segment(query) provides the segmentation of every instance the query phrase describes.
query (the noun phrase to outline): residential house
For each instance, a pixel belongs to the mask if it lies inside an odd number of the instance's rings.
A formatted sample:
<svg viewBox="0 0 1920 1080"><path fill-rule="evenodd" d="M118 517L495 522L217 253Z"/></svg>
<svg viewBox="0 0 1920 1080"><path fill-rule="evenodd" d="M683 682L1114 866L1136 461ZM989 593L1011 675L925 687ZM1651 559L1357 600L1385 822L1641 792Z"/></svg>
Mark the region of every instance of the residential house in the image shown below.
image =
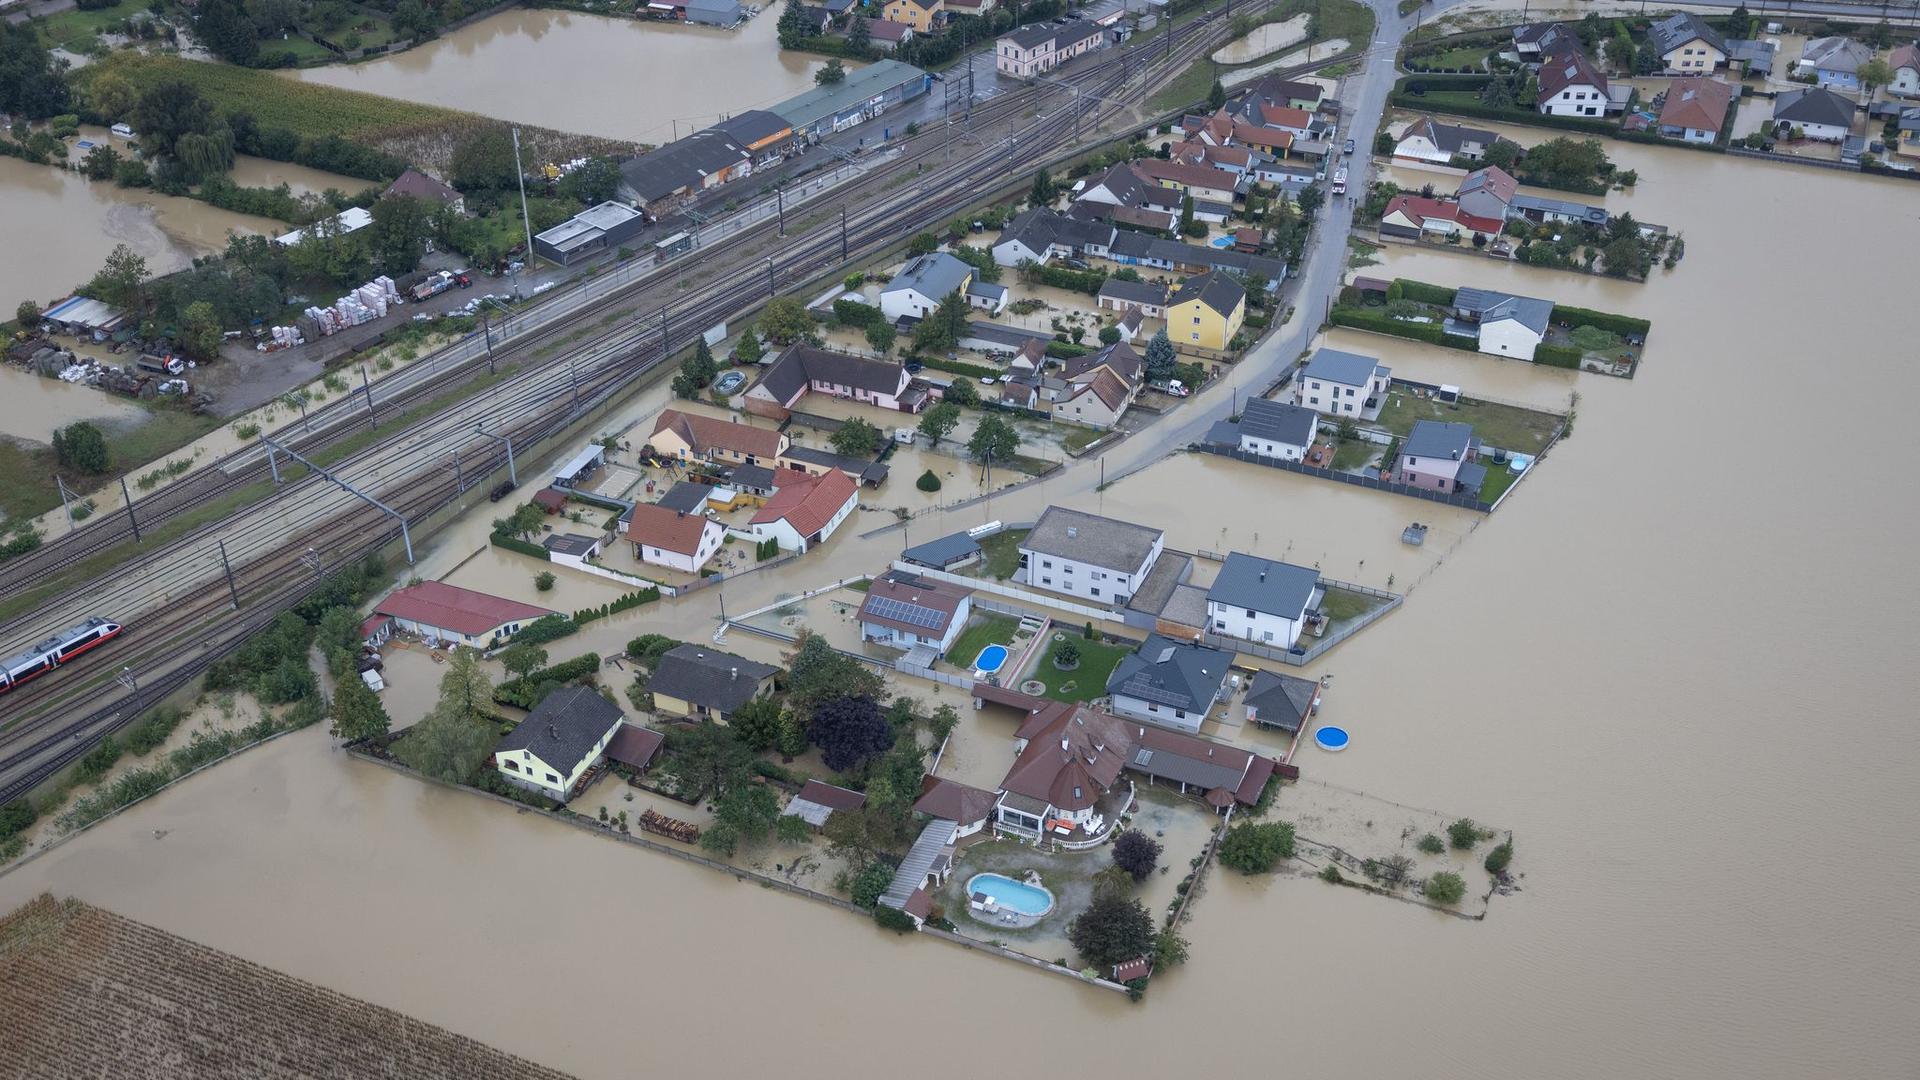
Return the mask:
<svg viewBox="0 0 1920 1080"><path fill-rule="evenodd" d="M1243 325L1246 305L1245 291L1224 273L1210 272L1187 279L1169 302L1167 319L1171 338L1183 346L1219 351L1228 348Z"/></svg>
<svg viewBox="0 0 1920 1080"><path fill-rule="evenodd" d="M1920 44L1910 42L1895 48L1888 57L1888 64L1893 73L1893 78L1886 88L1892 94L1905 97L1920 96Z"/></svg>
<svg viewBox="0 0 1920 1080"><path fill-rule="evenodd" d="M1858 76L1859 67L1874 57L1873 49L1848 37L1832 36L1813 39L1806 43L1795 69L1802 74L1813 73L1818 87L1857 93L1861 86Z"/></svg>
<svg viewBox="0 0 1920 1080"><path fill-rule="evenodd" d="M567 533L549 533L542 542L542 547L548 552L548 560L556 565L576 567L583 567L599 555L602 544L602 537Z"/></svg>
<svg viewBox="0 0 1920 1080"><path fill-rule="evenodd" d="M1240 179L1230 172L1206 166L1197 166L1169 160L1144 159L1136 165L1140 174L1157 184L1200 200L1216 202L1230 206L1234 200Z"/></svg>
<svg viewBox="0 0 1920 1080"><path fill-rule="evenodd" d="M783 551L803 552L827 540L858 506L858 489L853 479L840 469L832 469L818 475L802 475L792 470L781 470L777 473L775 494L751 518L748 529L751 539L759 543L772 538Z"/></svg>
<svg viewBox="0 0 1920 1080"><path fill-rule="evenodd" d="M1246 403L1237 426L1240 449L1252 454L1291 461L1302 461L1316 438L1320 413L1304 406L1251 397Z"/></svg>
<svg viewBox="0 0 1920 1080"><path fill-rule="evenodd" d="M1726 41L1729 66L1737 65L1743 77L1770 78L1774 71L1779 46L1778 39L1730 39Z"/></svg>
<svg viewBox="0 0 1920 1080"><path fill-rule="evenodd" d="M1384 210L1379 228L1382 235L1418 239L1431 235L1441 236L1498 235L1504 226L1501 219L1471 215L1455 201L1407 194L1392 196Z"/></svg>
<svg viewBox="0 0 1920 1080"><path fill-rule="evenodd" d="M982 556L982 548L970 532L961 531L907 548L902 552L900 558L904 561L931 569L947 571L972 563Z"/></svg>
<svg viewBox="0 0 1920 1080"><path fill-rule="evenodd" d="M1247 721L1296 735L1307 725L1319 706L1323 687L1318 681L1259 669L1254 675L1243 700Z"/></svg>
<svg viewBox="0 0 1920 1080"><path fill-rule="evenodd" d="M1124 720L1088 706L1050 702L1031 712L1016 733L1017 758L1002 780L995 821L996 829L1027 837L1060 837L1073 844L1102 837L1131 802L1131 789L1116 799L1107 797L1119 783L1138 739L1135 728Z"/></svg>
<svg viewBox="0 0 1920 1080"><path fill-rule="evenodd" d="M1776 97L1772 116L1777 132L1786 136L1796 129L1807 139L1837 143L1843 141L1850 131L1857 109L1855 102L1830 89L1819 87L1811 87L1782 92Z"/></svg>
<svg viewBox="0 0 1920 1080"><path fill-rule="evenodd" d="M1661 56L1664 73L1683 75L1707 75L1729 60L1729 47L1723 36L1695 14L1684 12L1653 20L1648 29L1648 39Z"/></svg>
<svg viewBox="0 0 1920 1080"><path fill-rule="evenodd" d="M1390 369L1373 357L1327 348L1319 348L1298 372L1295 383L1295 403L1329 416L1359 420L1375 420L1386 399L1390 383Z"/></svg>
<svg viewBox="0 0 1920 1080"><path fill-rule="evenodd" d="M1117 607L1122 606L1144 582L1164 546L1164 534L1161 530L1051 505L1020 544L1020 566L1015 581Z"/></svg>
<svg viewBox="0 0 1920 1080"><path fill-rule="evenodd" d="M1059 25L1040 23L1020 28L996 40L996 70L1001 74L1020 79L1042 74L1073 58L1101 47L1105 40L1104 30L1094 23L1076 20Z"/></svg>
<svg viewBox="0 0 1920 1080"><path fill-rule="evenodd" d="M507 735L496 744L493 754L495 769L510 783L562 803L571 798L589 771L602 760L603 752L625 721L620 708L591 687L571 686L552 691Z"/></svg>
<svg viewBox="0 0 1920 1080"><path fill-rule="evenodd" d="M1312 111L1319 106L1323 91L1318 84L1284 79L1277 76L1268 76L1255 82L1241 96L1241 100L1273 104Z"/></svg>
<svg viewBox="0 0 1920 1080"><path fill-rule="evenodd" d="M947 0L945 7L949 19L965 16L982 17L988 15L999 6L995 0Z"/></svg>
<svg viewBox="0 0 1920 1080"><path fill-rule="evenodd" d="M961 839L981 832L994 815L1001 796L998 792L977 788L928 773L923 779L920 795L913 807L914 812L934 818L955 822L957 826L955 839Z"/></svg>
<svg viewBox="0 0 1920 1080"><path fill-rule="evenodd" d="M866 20L870 44L884 52L892 52L915 36L917 30L912 24L894 21L888 18Z"/></svg>
<svg viewBox="0 0 1920 1080"><path fill-rule="evenodd" d="M1115 667L1106 684L1112 711L1120 716L1196 733L1221 695L1231 662L1231 653L1188 642L1178 642L1154 633Z"/></svg>
<svg viewBox="0 0 1920 1080"><path fill-rule="evenodd" d="M662 505L642 503L632 507L624 536L633 544L635 557L644 563L661 566L696 575L722 546L726 530L722 524L698 510L690 511L672 509Z"/></svg>
<svg viewBox="0 0 1920 1080"><path fill-rule="evenodd" d="M1524 62L1535 63L1555 53L1577 45L1577 37L1563 25L1556 22L1527 23L1516 27L1512 36L1515 54Z"/></svg>
<svg viewBox="0 0 1920 1080"><path fill-rule="evenodd" d="M1479 490L1485 479L1485 468L1477 463L1478 446L1472 426L1464 423L1418 420L1401 446L1394 470L1394 482L1447 493L1462 492L1470 494Z"/></svg>
<svg viewBox="0 0 1920 1080"><path fill-rule="evenodd" d="M450 206L456 214L465 215L464 196L452 187L414 168L408 168L384 191L382 197L412 197L432 204Z"/></svg>
<svg viewBox="0 0 1920 1080"><path fill-rule="evenodd" d="M1431 116L1421 116L1409 123L1401 132L1395 145L1394 154L1395 159L1449 164L1456 158L1479 161L1498 140L1497 134L1490 131L1444 123Z"/></svg>
<svg viewBox="0 0 1920 1080"><path fill-rule="evenodd" d="M844 455L819 447L792 446L782 457L774 482L776 490L797 477L814 476L837 471L859 484L878 488L886 479L890 470L885 463L867 458Z"/></svg>
<svg viewBox="0 0 1920 1080"><path fill-rule="evenodd" d="M972 588L896 570L873 579L857 616L862 640L905 650L926 649L924 664L943 656L966 626L972 611Z"/></svg>
<svg viewBox="0 0 1920 1080"><path fill-rule="evenodd" d="M682 460L703 459L722 464L774 464L790 446L788 436L778 431L672 409L662 411L647 442L655 454Z"/></svg>
<svg viewBox="0 0 1920 1080"><path fill-rule="evenodd" d="M1498 166L1487 166L1470 173L1462 179L1456 191L1455 200L1466 215L1502 223L1509 215L1511 205L1518 190L1518 180Z"/></svg>
<svg viewBox="0 0 1920 1080"><path fill-rule="evenodd" d="M1571 49L1563 53L1545 58L1539 68L1536 107L1543 114L1566 116L1601 117L1611 111L1610 87L1607 79L1595 67L1585 54L1577 49Z"/></svg>
<svg viewBox="0 0 1920 1080"><path fill-rule="evenodd" d="M1035 207L1021 213L1009 221L991 249L995 262L1001 266L1016 267L1025 262L1046 263L1055 257L1076 257L1084 254L1106 256L1116 231L1110 224L1065 216L1045 207Z"/></svg>
<svg viewBox="0 0 1920 1080"><path fill-rule="evenodd" d="M889 0L883 10L885 20L908 26L920 34L928 34L934 31L944 9L943 0Z"/></svg>
<svg viewBox="0 0 1920 1080"><path fill-rule="evenodd" d="M855 810L865 805L866 797L864 793L828 784L816 779L809 779L790 800L782 812L782 816L798 817L805 821L816 831L820 831L834 812Z"/></svg>
<svg viewBox="0 0 1920 1080"><path fill-rule="evenodd" d="M1010 295L1008 288L1002 285L974 280L969 283L965 293L965 298L969 307L987 312L990 316L1000 314L1008 306Z"/></svg>
<svg viewBox="0 0 1920 1080"><path fill-rule="evenodd" d="M1733 99L1733 88L1726 83L1707 77L1688 77L1674 80L1669 86L1657 121L1657 131L1661 136L1689 142L1711 144L1718 139Z"/></svg>
<svg viewBox="0 0 1920 1080"><path fill-rule="evenodd" d="M1318 570L1238 552L1230 553L1207 593L1207 632L1216 636L1241 640L1285 650L1294 647L1305 627L1309 611L1316 606L1321 595Z"/></svg>
<svg viewBox="0 0 1920 1080"><path fill-rule="evenodd" d="M394 628L436 642L485 648L497 645L535 620L557 613L552 610L454 586L440 581L424 581L395 590L375 606L374 614L390 619Z"/></svg>
<svg viewBox="0 0 1920 1080"><path fill-rule="evenodd" d="M921 410L930 398L923 384L917 387L901 361L867 358L797 343L784 350L745 393L745 406L750 412L782 419L807 394L814 393L871 404L880 408L912 413Z"/></svg>
<svg viewBox="0 0 1920 1080"><path fill-rule="evenodd" d="M1169 294L1165 284L1158 282L1123 280L1109 276L1103 282L1096 298L1099 308L1124 312L1130 309L1139 310L1144 317L1166 319Z"/></svg>
<svg viewBox="0 0 1920 1080"><path fill-rule="evenodd" d="M1117 342L1090 353L1062 361L1060 381L1065 384L1051 391L1051 410L1055 418L1104 429L1113 425L1137 397L1144 384L1144 362L1126 342Z"/></svg>
<svg viewBox="0 0 1920 1080"><path fill-rule="evenodd" d="M913 258L882 288L880 308L890 323L903 317L924 318L931 314L945 298L956 293L963 293L973 278L974 268L953 255L943 252L935 252Z"/></svg>
<svg viewBox="0 0 1920 1080"><path fill-rule="evenodd" d="M1149 183L1133 167L1131 162L1123 162L1111 166L1103 172L1076 182L1074 202L1092 202L1115 206L1138 207Z"/></svg>
<svg viewBox="0 0 1920 1080"><path fill-rule="evenodd" d="M1554 305L1551 301L1519 296L1473 287L1464 287L1456 291L1454 306L1456 314L1476 325L1478 332L1478 350L1483 353L1532 360L1536 349L1545 339Z"/></svg>
<svg viewBox="0 0 1920 1080"><path fill-rule="evenodd" d="M1114 325L1120 336L1119 340L1130 344L1135 341L1141 330L1145 315L1142 308L1135 306L1129 306Z"/></svg>
<svg viewBox="0 0 1920 1080"><path fill-rule="evenodd" d="M780 668L697 644L680 644L662 655L647 683L657 713L682 718L723 722L747 702L773 694Z"/></svg>
<svg viewBox="0 0 1920 1080"><path fill-rule="evenodd" d="M1606 209L1556 198L1536 196L1521 193L1514 196L1508 210L1508 218L1520 218L1537 223L1571 223L1584 222L1602 229L1612 220Z"/></svg>
<svg viewBox="0 0 1920 1080"><path fill-rule="evenodd" d="M1234 746L1182 732L1143 727L1136 729L1134 746L1126 768L1147 778L1150 785L1166 784L1185 794L1197 795L1218 813L1256 805L1278 765L1274 759Z"/></svg>
<svg viewBox="0 0 1920 1080"><path fill-rule="evenodd" d="M1911 158L1920 158L1920 107L1912 107L1901 110L1897 122L1898 139L1893 148L1896 155Z"/></svg>

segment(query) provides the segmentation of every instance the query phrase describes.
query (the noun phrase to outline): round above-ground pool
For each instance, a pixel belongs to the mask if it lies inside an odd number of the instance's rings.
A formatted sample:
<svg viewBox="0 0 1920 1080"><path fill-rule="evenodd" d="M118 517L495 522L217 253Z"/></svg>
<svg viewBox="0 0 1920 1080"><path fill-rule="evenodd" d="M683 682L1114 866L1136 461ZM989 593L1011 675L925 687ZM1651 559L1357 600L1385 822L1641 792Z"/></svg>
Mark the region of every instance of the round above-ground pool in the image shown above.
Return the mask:
<svg viewBox="0 0 1920 1080"><path fill-rule="evenodd" d="M983 648L977 656L974 666L977 672L989 675L997 673L1004 665L1009 655L1007 647L999 644L992 644Z"/></svg>
<svg viewBox="0 0 1920 1080"><path fill-rule="evenodd" d="M1322 726L1315 729L1315 742L1321 749L1331 752L1339 752L1348 746L1350 739L1349 733L1343 728L1335 726Z"/></svg>
<svg viewBox="0 0 1920 1080"><path fill-rule="evenodd" d="M969 898L983 898L995 906L1031 918L1037 919L1050 913L1054 906L1054 898L1047 889L1017 881L996 873L980 873L970 879L966 888Z"/></svg>

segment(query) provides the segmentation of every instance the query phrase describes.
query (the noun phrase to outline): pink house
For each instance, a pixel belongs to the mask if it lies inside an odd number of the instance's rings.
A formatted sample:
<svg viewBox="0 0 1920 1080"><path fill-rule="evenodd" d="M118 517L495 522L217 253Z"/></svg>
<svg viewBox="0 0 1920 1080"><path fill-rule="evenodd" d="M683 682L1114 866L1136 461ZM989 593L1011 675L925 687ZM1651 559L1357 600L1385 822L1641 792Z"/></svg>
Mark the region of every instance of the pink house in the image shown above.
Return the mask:
<svg viewBox="0 0 1920 1080"><path fill-rule="evenodd" d="M1447 493L1476 493L1484 483L1487 470L1477 462L1478 447L1472 426L1462 423L1421 420L1414 424L1396 458L1393 479L1397 483Z"/></svg>

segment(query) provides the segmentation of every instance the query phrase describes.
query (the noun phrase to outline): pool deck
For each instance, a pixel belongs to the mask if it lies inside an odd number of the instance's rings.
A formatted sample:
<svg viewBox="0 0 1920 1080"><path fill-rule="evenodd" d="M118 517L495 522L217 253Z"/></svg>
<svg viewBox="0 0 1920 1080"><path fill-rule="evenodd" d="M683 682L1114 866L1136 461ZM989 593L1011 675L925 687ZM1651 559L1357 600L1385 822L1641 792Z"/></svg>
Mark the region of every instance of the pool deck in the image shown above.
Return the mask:
<svg viewBox="0 0 1920 1080"><path fill-rule="evenodd" d="M966 909L967 915L973 920L987 925L1019 929L1035 926L1058 909L1059 903L1054 894L1043 885L1030 884L993 871L987 871L974 874L968 881L966 889L969 900ZM998 907L990 913L974 905L973 897L982 895L983 890L974 884L979 878L989 876L998 878L1002 881L1040 891L1046 894L1048 902L1047 910L1037 914L1031 914L1005 907Z"/></svg>

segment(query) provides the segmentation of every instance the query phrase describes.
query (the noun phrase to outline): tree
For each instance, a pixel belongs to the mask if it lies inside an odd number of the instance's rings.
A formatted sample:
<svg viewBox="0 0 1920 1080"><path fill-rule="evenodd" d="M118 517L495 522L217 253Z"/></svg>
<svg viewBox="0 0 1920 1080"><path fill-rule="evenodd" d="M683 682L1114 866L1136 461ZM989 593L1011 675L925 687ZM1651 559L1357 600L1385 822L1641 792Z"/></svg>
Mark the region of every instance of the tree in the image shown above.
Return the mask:
<svg viewBox="0 0 1920 1080"><path fill-rule="evenodd" d="M1425 833L1416 843L1417 849L1427 854L1440 854L1446 850L1445 842L1437 835L1433 833Z"/></svg>
<svg viewBox="0 0 1920 1080"><path fill-rule="evenodd" d="M1485 153L1483 159L1485 164L1511 171L1521 158L1522 150L1518 143L1500 137Z"/></svg>
<svg viewBox="0 0 1920 1080"><path fill-rule="evenodd" d="M1002 268L996 261L988 248L960 245L954 248L952 255L973 267L974 271L973 278L976 282L987 283L994 283L999 281L1002 275ZM960 230L965 228L964 218L959 225Z"/></svg>
<svg viewBox="0 0 1920 1080"><path fill-rule="evenodd" d="M894 325L884 320L875 320L864 329L865 337L870 347L884 358L894 346L897 334Z"/></svg>
<svg viewBox="0 0 1920 1080"><path fill-rule="evenodd" d="M1067 936L1077 952L1092 966L1104 969L1149 953L1154 948L1155 930L1152 916L1137 899L1111 895L1095 896L1090 906L1069 924Z"/></svg>
<svg viewBox="0 0 1920 1080"><path fill-rule="evenodd" d="M700 849L722 857L729 857L735 852L739 838L738 831L733 826L723 823L717 822L702 831L699 840Z"/></svg>
<svg viewBox="0 0 1920 1080"><path fill-rule="evenodd" d="M774 748L778 743L784 711L779 702L772 697L755 697L742 705L727 717L728 723L740 741L756 752Z"/></svg>
<svg viewBox="0 0 1920 1080"><path fill-rule="evenodd" d="M1188 942L1178 934L1173 927L1169 926L1162 929L1155 937L1153 954L1155 971L1163 971L1186 962L1189 954Z"/></svg>
<svg viewBox="0 0 1920 1080"><path fill-rule="evenodd" d="M830 435L829 442L837 453L853 457L864 457L874 453L881 441L880 431L870 422L861 417L853 417L844 422Z"/></svg>
<svg viewBox="0 0 1920 1080"><path fill-rule="evenodd" d="M1150 340L1145 351L1143 362L1146 378L1151 382L1160 382L1171 378L1177 360L1167 332L1163 326Z"/></svg>
<svg viewBox="0 0 1920 1080"><path fill-rule="evenodd" d="M815 326L813 319L799 299L792 297L779 297L767 302L760 319L760 330L768 340L783 346L813 337Z"/></svg>
<svg viewBox="0 0 1920 1080"><path fill-rule="evenodd" d="M1041 207L1050 205L1058 193L1051 177L1046 169L1042 168L1035 173L1030 193L1030 201L1034 206Z"/></svg>
<svg viewBox="0 0 1920 1080"><path fill-rule="evenodd" d="M1452 905L1457 903L1464 897L1466 890L1465 881L1459 874L1449 871L1444 871L1433 874L1427 881L1424 890L1426 897L1440 904Z"/></svg>
<svg viewBox="0 0 1920 1080"><path fill-rule="evenodd" d="M849 20L847 34L847 40L849 48L855 51L864 53L871 43L871 31L867 20L862 16L855 14Z"/></svg>
<svg viewBox="0 0 1920 1080"><path fill-rule="evenodd" d="M204 360L216 357L223 338L222 328L212 302L201 300L189 304L181 313L182 326L178 339L184 350L191 356Z"/></svg>
<svg viewBox="0 0 1920 1080"><path fill-rule="evenodd" d="M929 468L924 471L915 483L916 488L922 492L931 493L939 491L942 487L942 483L938 476Z"/></svg>
<svg viewBox="0 0 1920 1080"><path fill-rule="evenodd" d="M808 733L810 740L821 749L823 762L837 772L845 772L891 747L895 738L894 730L887 722L880 706L873 697L865 695L848 695L825 700L815 707Z"/></svg>
<svg viewBox="0 0 1920 1080"><path fill-rule="evenodd" d="M262 36L272 36L298 28L301 12L301 4L296 0L245 0L244 7L258 34Z"/></svg>
<svg viewBox="0 0 1920 1080"><path fill-rule="evenodd" d="M492 685L472 649L455 649L440 685L438 701L426 717L409 729L392 750L399 760L427 776L452 783L464 783L472 777L489 756L498 737L492 722Z"/></svg>
<svg viewBox="0 0 1920 1080"><path fill-rule="evenodd" d="M519 505L509 517L495 522L495 528L516 537L524 537L542 528L547 514L537 503L529 502Z"/></svg>
<svg viewBox="0 0 1920 1080"><path fill-rule="evenodd" d="M42 314L40 306L32 300L22 300L16 308L16 323L22 329L30 329L39 322Z"/></svg>
<svg viewBox="0 0 1920 1080"><path fill-rule="evenodd" d="M1641 241L1636 237L1624 237L1607 243L1601 253L1605 273L1609 276L1635 278L1644 278L1650 269L1650 261L1645 254Z"/></svg>
<svg viewBox="0 0 1920 1080"><path fill-rule="evenodd" d="M930 447L937 447L941 440L952 432L960 420L960 407L945 399L930 408L922 415L917 428L918 432L929 440Z"/></svg>
<svg viewBox="0 0 1920 1080"><path fill-rule="evenodd" d="M1108 325L1101 328L1098 335L1099 339L1103 345L1112 345L1118 343L1122 336L1119 328L1114 325Z"/></svg>
<svg viewBox="0 0 1920 1080"><path fill-rule="evenodd" d="M811 825L798 815L783 815L775 822L775 836L780 843L794 845L807 844L814 833Z"/></svg>
<svg viewBox="0 0 1920 1080"><path fill-rule="evenodd" d="M1294 848L1294 829L1290 823L1276 822L1265 824L1242 823L1231 828L1217 850L1220 862L1245 874L1257 874L1271 872L1281 860L1292 856Z"/></svg>
<svg viewBox="0 0 1920 1080"><path fill-rule="evenodd" d="M110 466L110 457L105 437L100 428L88 421L80 421L55 431L53 438L53 445L58 463L89 473L98 474L106 472Z"/></svg>
<svg viewBox="0 0 1920 1080"><path fill-rule="evenodd" d="M668 729L666 741L666 754L658 768L673 781L682 794L709 792L718 797L734 787L747 783L752 774L752 753L729 727L708 722Z"/></svg>
<svg viewBox="0 0 1920 1080"><path fill-rule="evenodd" d="M922 256L930 254L936 251L939 245L939 239L931 232L919 232L909 239L907 250L911 256Z"/></svg>
<svg viewBox="0 0 1920 1080"><path fill-rule="evenodd" d="M259 54L259 38L255 27L238 0L201 0L194 21L194 36L215 55L231 63L244 66L252 64Z"/></svg>
<svg viewBox="0 0 1920 1080"><path fill-rule="evenodd" d="M1394 138L1390 131L1383 129L1377 133L1373 146L1373 152L1377 155L1388 155L1392 154L1396 146Z"/></svg>
<svg viewBox="0 0 1920 1080"><path fill-rule="evenodd" d="M1862 88L1862 101L1870 103L1875 89L1891 82L1893 77L1892 69L1886 60L1876 56L1860 64L1857 69L1856 76Z"/></svg>
<svg viewBox="0 0 1920 1080"><path fill-rule="evenodd" d="M843 64L837 57L829 60L823 67L814 73L814 80L817 86L829 86L843 83L846 77L846 70Z"/></svg>
<svg viewBox="0 0 1920 1080"><path fill-rule="evenodd" d="M1451 847L1460 850L1470 850L1481 840L1481 833L1478 826L1469 818L1460 818L1448 826L1448 836Z"/></svg>
<svg viewBox="0 0 1920 1080"><path fill-rule="evenodd" d="M956 376L942 393L942 403L949 403L958 406L978 406L981 399L977 387L964 376Z"/></svg>
<svg viewBox="0 0 1920 1080"><path fill-rule="evenodd" d="M713 804L716 822L733 830L738 838L751 844L766 840L780 814L779 800L771 788L761 784L742 783L733 785Z"/></svg>
<svg viewBox="0 0 1920 1080"><path fill-rule="evenodd" d="M377 200L371 208L370 253L376 267L385 274L397 276L413 272L426 252L427 242L432 232L432 208L420 199L402 196L389 196Z"/></svg>
<svg viewBox="0 0 1920 1080"><path fill-rule="evenodd" d="M0 111L22 119L39 120L66 112L70 106L71 97L64 69L43 41L35 23L0 21Z"/></svg>
<svg viewBox="0 0 1920 1080"><path fill-rule="evenodd" d="M139 304L141 286L148 276L146 260L125 243L115 245L100 271L95 274L84 290L87 294L116 307L129 308L135 307Z"/></svg>
<svg viewBox="0 0 1920 1080"><path fill-rule="evenodd" d="M739 365L748 365L757 364L764 354L754 323L749 322L742 328L740 337L733 350L733 361Z"/></svg>
<svg viewBox="0 0 1920 1080"><path fill-rule="evenodd" d="M344 741L352 742L386 735L390 728L390 719L376 694L356 675L339 681L329 711L331 735Z"/></svg>
<svg viewBox="0 0 1920 1080"><path fill-rule="evenodd" d="M103 181L113 179L120 165L122 160L116 149L105 145L95 145L82 161L82 171L86 178L93 181Z"/></svg>
<svg viewBox="0 0 1920 1080"><path fill-rule="evenodd" d="M449 182L460 191L508 190L517 186L518 177L514 162L514 149L508 132L502 126L486 126L472 133L455 145L449 163Z"/></svg>
<svg viewBox="0 0 1920 1080"><path fill-rule="evenodd" d="M800 0L788 0L777 23L777 36L782 48L795 48L810 32L809 19Z"/></svg>
<svg viewBox="0 0 1920 1080"><path fill-rule="evenodd" d="M546 665L548 658L547 650L530 643L515 643L500 652L499 658L504 669L511 675L517 678L523 678L533 671Z"/></svg>
<svg viewBox="0 0 1920 1080"><path fill-rule="evenodd" d="M1131 829L1123 833L1115 839L1112 854L1114 864L1124 870L1136 883L1145 881L1155 869L1163 847L1142 831Z"/></svg>
<svg viewBox="0 0 1920 1080"><path fill-rule="evenodd" d="M1544 179L1561 186L1575 186L1590 181L1611 167L1603 146L1597 139L1574 139L1562 136L1547 141L1525 151L1524 166L1529 176Z"/></svg>
<svg viewBox="0 0 1920 1080"><path fill-rule="evenodd" d="M1725 32L1728 37L1739 39L1747 38L1751 35L1753 20L1751 14L1745 4L1741 2L1726 18Z"/></svg>
<svg viewBox="0 0 1920 1080"><path fill-rule="evenodd" d="M1017 452L1020 440L1017 432L1008 422L996 415L988 415L982 418L968 444L969 453L976 459L989 466L995 461L1004 461L1013 457Z"/></svg>
<svg viewBox="0 0 1920 1080"><path fill-rule="evenodd" d="M1207 108L1210 113L1223 108L1226 102L1226 91L1220 80L1216 78L1209 89L1207 101Z"/></svg>
<svg viewBox="0 0 1920 1080"><path fill-rule="evenodd" d="M850 897L855 906L870 910L874 908L891 883L894 873L894 869L883 862L870 862L853 876L849 889Z"/></svg>
<svg viewBox="0 0 1920 1080"><path fill-rule="evenodd" d="M1194 199L1190 192L1186 192L1182 197L1178 228L1181 233L1191 235L1196 224L1194 216Z"/></svg>
<svg viewBox="0 0 1920 1080"><path fill-rule="evenodd" d="M1302 215L1310 218L1324 202L1324 192L1316 181L1307 185L1295 196L1295 201Z"/></svg>
<svg viewBox="0 0 1920 1080"><path fill-rule="evenodd" d="M554 588L557 581L556 575L550 571L540 571L535 574L534 581L537 590L543 592L550 591Z"/></svg>
<svg viewBox="0 0 1920 1080"><path fill-rule="evenodd" d="M1485 859L1483 864L1488 873L1497 877L1504 874L1511 862L1513 851L1512 841L1508 840L1501 843L1491 850Z"/></svg>
<svg viewBox="0 0 1920 1080"><path fill-rule="evenodd" d="M1635 53L1633 66L1635 74L1644 75L1656 73L1662 69L1665 62L1656 46L1650 38L1641 43Z"/></svg>
<svg viewBox="0 0 1920 1080"><path fill-rule="evenodd" d="M809 717L815 706L837 696L850 695L870 697L883 702L890 694L882 677L851 657L832 648L826 640L803 630L796 640L796 647L784 657L788 671L787 692L789 706Z"/></svg>

